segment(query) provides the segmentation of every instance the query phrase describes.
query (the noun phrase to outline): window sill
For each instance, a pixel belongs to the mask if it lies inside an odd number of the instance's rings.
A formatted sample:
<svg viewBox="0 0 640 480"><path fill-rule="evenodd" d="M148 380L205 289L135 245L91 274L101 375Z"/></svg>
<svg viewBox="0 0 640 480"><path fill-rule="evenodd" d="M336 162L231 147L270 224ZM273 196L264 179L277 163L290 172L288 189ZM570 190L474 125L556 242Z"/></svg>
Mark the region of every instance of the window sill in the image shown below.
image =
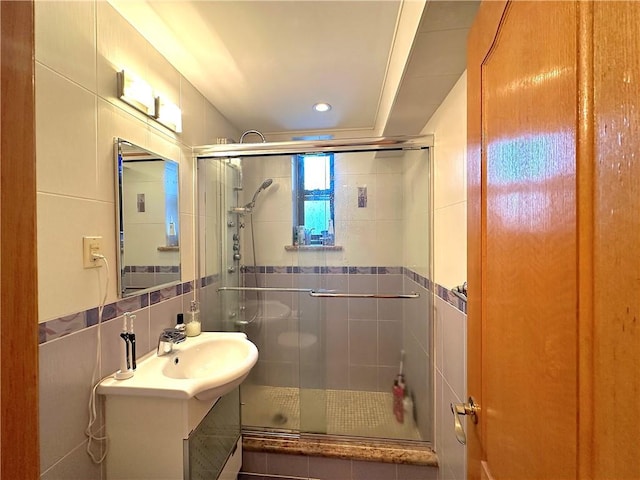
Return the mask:
<svg viewBox="0 0 640 480"><path fill-rule="evenodd" d="M156 248L158 249L157 250L161 252L174 251L179 251L179 246L160 246Z"/></svg>
<svg viewBox="0 0 640 480"><path fill-rule="evenodd" d="M342 251L343 247L339 245L285 245L284 247L286 251Z"/></svg>

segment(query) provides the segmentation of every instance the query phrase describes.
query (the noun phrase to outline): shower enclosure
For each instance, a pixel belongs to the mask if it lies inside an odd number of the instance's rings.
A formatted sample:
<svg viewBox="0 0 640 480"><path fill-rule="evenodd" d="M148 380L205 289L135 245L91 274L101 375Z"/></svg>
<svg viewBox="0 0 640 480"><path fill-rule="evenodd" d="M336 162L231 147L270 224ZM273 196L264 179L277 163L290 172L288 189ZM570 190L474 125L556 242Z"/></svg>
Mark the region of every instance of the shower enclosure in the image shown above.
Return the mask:
<svg viewBox="0 0 640 480"><path fill-rule="evenodd" d="M430 442L433 436L432 347L433 314L432 245L431 136L219 145L196 148L198 188L199 292L204 330L244 331L259 349L259 361L241 388L243 430L297 434L323 434L408 441ZM392 393L402 367L403 396Z"/></svg>

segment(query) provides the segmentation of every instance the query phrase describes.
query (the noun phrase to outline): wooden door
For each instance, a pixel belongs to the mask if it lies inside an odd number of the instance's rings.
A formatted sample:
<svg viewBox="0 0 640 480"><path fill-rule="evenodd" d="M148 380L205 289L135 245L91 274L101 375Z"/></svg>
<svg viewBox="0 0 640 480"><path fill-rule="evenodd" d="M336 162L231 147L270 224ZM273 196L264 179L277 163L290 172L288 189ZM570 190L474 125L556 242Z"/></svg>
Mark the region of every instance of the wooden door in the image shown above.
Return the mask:
<svg viewBox="0 0 640 480"><path fill-rule="evenodd" d="M640 2L483 2L469 37L468 80L468 232L469 238L468 391L481 406L478 425L468 424L470 478L521 479L640 479L640 424L633 413L640 386L640 158Z"/></svg>
<svg viewBox="0 0 640 480"><path fill-rule="evenodd" d="M497 480L577 478L577 363L578 359L576 138L577 134L577 54L578 10L575 2L489 2L482 5L469 39L468 87L469 230L468 391L481 408L477 427L467 421L469 441L469 478L481 478L481 459L490 475Z"/></svg>
<svg viewBox="0 0 640 480"><path fill-rule="evenodd" d="M34 6L32 1L10 2L1 1L0 6L0 267L1 294L0 299L0 479L39 479L38 392L38 337L36 233L36 193L34 95Z"/></svg>

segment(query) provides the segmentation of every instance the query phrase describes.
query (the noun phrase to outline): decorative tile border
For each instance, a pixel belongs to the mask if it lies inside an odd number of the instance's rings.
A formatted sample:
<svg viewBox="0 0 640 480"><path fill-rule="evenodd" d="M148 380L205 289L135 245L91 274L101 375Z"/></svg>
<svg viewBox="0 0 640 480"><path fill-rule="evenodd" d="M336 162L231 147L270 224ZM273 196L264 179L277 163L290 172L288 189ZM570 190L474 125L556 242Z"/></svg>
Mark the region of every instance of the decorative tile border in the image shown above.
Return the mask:
<svg viewBox="0 0 640 480"><path fill-rule="evenodd" d="M467 313L467 301L461 298L456 295L449 289L438 284L436 284L436 295L446 302L450 304L465 314Z"/></svg>
<svg viewBox="0 0 640 480"><path fill-rule="evenodd" d="M218 274L214 274L206 277L202 277L198 282L199 287L205 287L215 283L218 283L220 280L220 275Z"/></svg>
<svg viewBox="0 0 640 480"><path fill-rule="evenodd" d="M462 312L466 314L467 308L467 302L454 294L448 289L438 284L434 284L430 279L406 267L390 266L259 266L255 267L251 266L245 266L241 269L243 273L251 274L255 273L266 274L347 274L351 275L366 274L382 275L387 274L402 274L429 291L435 291L436 295Z"/></svg>
<svg viewBox="0 0 640 480"><path fill-rule="evenodd" d="M376 275L395 274L402 274L429 291L433 291L434 284L431 280L406 267L390 266L261 266L256 267L248 266L243 268L243 273L284 274L347 274L351 275L372 274ZM125 298L104 306L102 318L103 323L118 317L128 311L134 311L150 306L177 296L189 294L195 290L196 285L200 288L219 282L220 274L214 274L197 280L183 283L151 292ZM98 324L98 307L50 320L39 325L39 343L42 344ZM454 294L445 287L435 283L435 294L442 299L462 312L467 314L467 302Z"/></svg>
<svg viewBox="0 0 640 480"><path fill-rule="evenodd" d="M285 274L283 273L296 274L386 274L402 274L405 267L389 267L367 266L259 266L255 267L251 266L245 266L241 269L243 273L264 273L269 274L274 273Z"/></svg>
<svg viewBox="0 0 640 480"><path fill-rule="evenodd" d="M159 265L148 265L150 266L142 265L143 266L134 265L132 266L128 265L124 267L124 273L180 273L180 266L172 265L167 266Z"/></svg>
<svg viewBox="0 0 640 480"><path fill-rule="evenodd" d="M135 311L166 300L192 292L195 287L195 281L190 281L151 292L125 298L113 303L105 305L102 316L103 323L118 317L129 311ZM39 324L39 345L98 324L98 307L54 319Z"/></svg>

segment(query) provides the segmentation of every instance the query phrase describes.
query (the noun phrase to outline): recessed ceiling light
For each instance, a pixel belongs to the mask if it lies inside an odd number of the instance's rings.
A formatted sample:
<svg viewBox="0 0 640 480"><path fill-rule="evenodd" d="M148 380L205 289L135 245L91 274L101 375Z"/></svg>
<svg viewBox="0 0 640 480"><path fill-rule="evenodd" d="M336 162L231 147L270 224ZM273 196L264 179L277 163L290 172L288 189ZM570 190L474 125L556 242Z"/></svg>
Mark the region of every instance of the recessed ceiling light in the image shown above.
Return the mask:
<svg viewBox="0 0 640 480"><path fill-rule="evenodd" d="M332 108L330 104L323 102L319 102L321 103L316 103L313 107L314 110L318 112L326 112L330 110Z"/></svg>

